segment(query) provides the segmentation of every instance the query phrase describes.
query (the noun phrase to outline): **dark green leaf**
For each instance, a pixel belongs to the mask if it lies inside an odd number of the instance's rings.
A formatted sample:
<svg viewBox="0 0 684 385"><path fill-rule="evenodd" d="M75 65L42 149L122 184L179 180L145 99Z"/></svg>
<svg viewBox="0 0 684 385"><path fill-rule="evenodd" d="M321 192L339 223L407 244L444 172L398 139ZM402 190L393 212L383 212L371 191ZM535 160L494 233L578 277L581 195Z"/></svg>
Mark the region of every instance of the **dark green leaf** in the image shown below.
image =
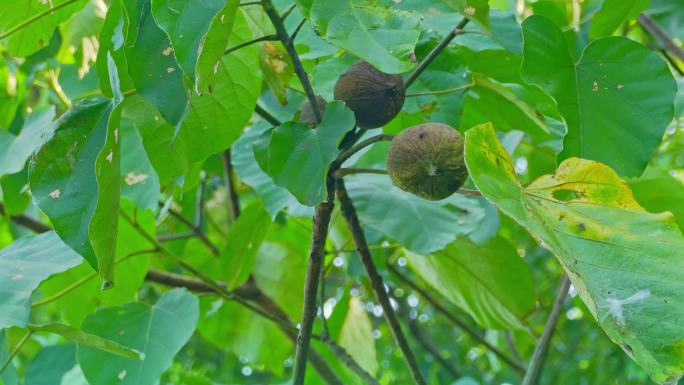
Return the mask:
<svg viewBox="0 0 684 385"><path fill-rule="evenodd" d="M629 39L620 37L609 37L594 41L586 47L578 62L573 60L560 29L544 17L532 16L523 23L525 41L522 73L525 80L541 87L551 94L557 101L559 110L569 126L560 160L574 156L600 161L612 167L621 174L628 176L639 176L661 140L663 134L673 117L673 102L676 91L676 86L667 63L647 48Z"/></svg>
<svg viewBox="0 0 684 385"><path fill-rule="evenodd" d="M293 122L287 122L262 134L254 146L254 153L259 166L274 180L275 184L287 188L303 205L314 206L326 199L326 177L330 164L337 156L339 152L338 147L345 134L354 127L355 121L353 113L345 107L344 102L335 101L328 103L323 118L318 128L310 129L307 125Z"/></svg>

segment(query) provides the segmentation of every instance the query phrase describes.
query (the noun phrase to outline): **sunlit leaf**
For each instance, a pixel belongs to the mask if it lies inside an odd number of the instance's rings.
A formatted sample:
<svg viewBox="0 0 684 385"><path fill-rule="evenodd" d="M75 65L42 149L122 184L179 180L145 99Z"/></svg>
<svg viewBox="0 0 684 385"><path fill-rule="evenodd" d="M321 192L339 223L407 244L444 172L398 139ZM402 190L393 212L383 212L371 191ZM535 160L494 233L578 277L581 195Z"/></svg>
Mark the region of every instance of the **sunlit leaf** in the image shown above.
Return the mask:
<svg viewBox="0 0 684 385"><path fill-rule="evenodd" d="M680 294L684 288L684 260L681 255L684 244L684 238L671 213L652 214L644 210L634 199L628 185L609 167L593 161L571 158L561 163L555 174L541 177L524 189L515 176L511 159L496 138L494 129L487 124L469 130L466 135L466 162L475 183L485 197L524 227L559 259L569 275L576 290L607 335L648 372L656 383L671 383L684 374L682 312L684 300Z"/></svg>

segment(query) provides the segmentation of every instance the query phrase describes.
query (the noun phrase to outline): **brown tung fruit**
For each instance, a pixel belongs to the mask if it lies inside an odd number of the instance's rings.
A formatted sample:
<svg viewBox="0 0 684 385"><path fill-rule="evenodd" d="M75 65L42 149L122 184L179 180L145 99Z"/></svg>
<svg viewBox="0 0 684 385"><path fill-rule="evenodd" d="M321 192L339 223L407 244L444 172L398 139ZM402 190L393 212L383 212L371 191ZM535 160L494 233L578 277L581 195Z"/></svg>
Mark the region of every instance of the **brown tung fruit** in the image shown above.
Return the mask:
<svg viewBox="0 0 684 385"><path fill-rule="evenodd" d="M404 190L428 200L441 200L455 193L464 183L468 177L468 173L464 160L464 141L460 133L448 125L437 123L427 123L407 128L393 139L387 156L387 167L388 173L394 185Z"/></svg>
<svg viewBox="0 0 684 385"><path fill-rule="evenodd" d="M315 115L308 97L301 105L299 110L300 114L299 117L299 121L308 125L313 128L317 126L316 116ZM320 95L316 95L316 101L321 117L323 116L326 106L326 102Z"/></svg>
<svg viewBox="0 0 684 385"><path fill-rule="evenodd" d="M367 62L359 60L349 70L340 76L335 86L334 99L344 101L348 107L354 112L357 126L367 129L381 127L388 123L399 113L403 106L405 97L405 88L402 75L390 75L380 71Z"/></svg>

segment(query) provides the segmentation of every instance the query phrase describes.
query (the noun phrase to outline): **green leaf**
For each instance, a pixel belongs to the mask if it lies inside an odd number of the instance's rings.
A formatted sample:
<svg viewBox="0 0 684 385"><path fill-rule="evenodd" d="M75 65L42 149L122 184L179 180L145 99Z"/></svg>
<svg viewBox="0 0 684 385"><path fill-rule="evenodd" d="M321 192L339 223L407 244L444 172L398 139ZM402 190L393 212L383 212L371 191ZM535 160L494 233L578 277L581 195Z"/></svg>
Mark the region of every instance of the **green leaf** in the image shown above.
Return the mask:
<svg viewBox="0 0 684 385"><path fill-rule="evenodd" d="M51 122L55 115L54 107L48 109L34 112L27 117L23 127L20 132L19 135L15 136L3 130L0 130L0 177L6 174L13 174L19 172L24 168L26 161L30 156L42 143L51 130Z"/></svg>
<svg viewBox="0 0 684 385"><path fill-rule="evenodd" d="M196 67L200 48L214 18L225 5L227 0L208 0L199 2L188 0L151 0L152 14L157 24L167 35L173 48L173 54L186 77L193 82L195 81Z"/></svg>
<svg viewBox="0 0 684 385"><path fill-rule="evenodd" d="M29 181L35 204L50 218L57 233L67 244L85 258L95 270L99 272L107 285L113 281L113 267L119 204L120 180L120 158L119 123L120 109L117 102L102 98L90 98L82 101L57 120L53 136L42 146L31 161L29 171Z"/></svg>
<svg viewBox="0 0 684 385"><path fill-rule="evenodd" d="M405 254L410 264L426 282L452 302L464 310L482 327L497 329L525 329L525 320L536 308L534 284L531 270L517 253L516 248L503 238L497 237L482 245L477 245L466 238L461 237L441 251L432 255L423 256L407 251Z"/></svg>
<svg viewBox="0 0 684 385"><path fill-rule="evenodd" d="M611 37L595 40L585 48L581 58L576 63L572 58L561 30L545 17L533 16L523 22L524 44L523 77L526 81L542 87L556 99L559 110L567 122L568 130L560 160L575 156L602 162L613 168L622 175L637 176L642 173L673 117L673 102L676 92L676 86L667 63L647 48L627 38Z"/></svg>
<svg viewBox="0 0 684 385"><path fill-rule="evenodd" d="M46 324L44 325L28 325L28 328L34 332L45 332L58 334L73 342L77 343L81 346L86 346L119 356L139 360L143 360L144 356L138 351L121 345L111 340L103 338L63 324Z"/></svg>
<svg viewBox="0 0 684 385"><path fill-rule="evenodd" d="M349 301L349 308L340 332L339 343L360 366L372 376L376 375L379 369L375 344L375 339L373 336L373 327L363 303L359 297L351 297Z"/></svg>
<svg viewBox="0 0 684 385"><path fill-rule="evenodd" d="M18 382L16 370L13 364L10 362L8 366L0 375L0 385L18 385ZM4 362L7 360L9 353L7 345L7 334L5 330L0 329L0 362Z"/></svg>
<svg viewBox="0 0 684 385"><path fill-rule="evenodd" d="M214 68L223 56L231 35L237 10L239 5L237 1L228 1L224 8L217 14L213 18L206 34L200 46L197 64L196 75L196 89L201 93L208 91L208 87L215 77Z"/></svg>
<svg viewBox="0 0 684 385"><path fill-rule="evenodd" d="M137 302L130 303L114 307L100 309L85 320L82 327L84 331L135 349L144 355L144 360L140 361L115 355L83 345L78 346L78 361L88 381L100 385L154 385L164 371L170 367L174 357L193 334L199 317L199 306L197 298L184 289L178 289L165 293L153 307Z"/></svg>
<svg viewBox="0 0 684 385"><path fill-rule="evenodd" d="M33 385L51 385L60 384L63 376L77 364L76 359L76 345L72 344L65 344L61 345L49 346L40 350L27 366L25 378L25 383Z"/></svg>
<svg viewBox="0 0 684 385"><path fill-rule="evenodd" d="M636 179L628 180L634 196L641 206L653 213L658 213L666 211L672 212L680 228L684 231L684 183L669 174L654 167L649 167L640 178Z"/></svg>
<svg viewBox="0 0 684 385"><path fill-rule="evenodd" d="M135 126L130 121L125 121L120 125L121 145L121 151L122 155L121 162L121 195L134 201L137 206L141 208L156 209L158 202L160 190L159 178L152 165L145 150L141 136Z"/></svg>
<svg viewBox="0 0 684 385"><path fill-rule="evenodd" d="M638 14L648 8L649 0L605 0L602 5L600 10L593 16L589 33L589 37L593 39L613 34L624 21L638 17Z"/></svg>
<svg viewBox="0 0 684 385"><path fill-rule="evenodd" d="M262 122L248 129L234 144L232 148L232 163L241 181L252 187L261 199L265 208L274 220L279 212L285 207L298 208L303 207L291 193L286 189L275 184L273 180L259 167L252 149L253 144L263 132L271 127Z"/></svg>
<svg viewBox="0 0 684 385"><path fill-rule="evenodd" d="M208 86L208 92L198 95L193 93L190 103L188 113L175 141L181 142L173 145L184 145L192 162L201 162L211 155L227 149L239 136L252 115L261 89L261 73L254 70L259 67L259 55L257 46L250 46L226 55L213 67L214 78ZM230 39L230 44L236 44L253 39L242 12L236 12L234 25Z"/></svg>
<svg viewBox="0 0 684 385"><path fill-rule="evenodd" d="M125 54L124 45L126 38L126 32L129 27L129 22L121 1L122 0L114 0L108 9L106 17L99 36L99 42L100 46L97 53L96 70L100 83L100 88L105 96L111 97L113 94L110 84L109 73L109 67L107 55L111 55L118 69L118 76L120 80L121 88L126 91L133 90L135 86L128 72L128 65Z"/></svg>
<svg viewBox="0 0 684 385"><path fill-rule="evenodd" d="M408 60L418 40L420 33L420 17L417 13L357 4L349 0L339 0L335 1L323 0L296 0L298 4L318 35L329 43L346 50L350 53L372 64L380 70L387 73L402 73L410 70L416 65Z"/></svg>
<svg viewBox="0 0 684 385"><path fill-rule="evenodd" d="M444 200L435 202L425 200L394 187L387 176L361 175L348 176L347 184L350 195L353 199L362 223L395 240L408 249L420 253L430 253L441 249L455 240L457 236L471 233L477 229L485 213L483 208L479 207L476 201L457 194ZM463 214L463 209L469 214Z"/></svg>
<svg viewBox="0 0 684 385"><path fill-rule="evenodd" d="M451 7L459 12L469 19L477 24L486 31L490 31L491 27L489 17L489 5L487 0L442 0Z"/></svg>
<svg viewBox="0 0 684 385"><path fill-rule="evenodd" d="M173 48L166 34L156 25L151 12L151 0L140 0L138 1L124 2L128 16L128 29L126 37L125 56L127 60L128 71L136 88L140 94L156 107L167 122L175 127L179 127L186 114L189 101L188 91L184 87L182 73L173 53Z"/></svg>
<svg viewBox="0 0 684 385"><path fill-rule="evenodd" d="M251 205L243 211L238 219L230 229L226 237L229 241L226 247L221 253L221 265L223 269L226 283L229 290L233 290L245 282L254 269L257 253L265 237L272 222L270 217L263 207L262 203L258 202Z"/></svg>
<svg viewBox="0 0 684 385"><path fill-rule="evenodd" d="M4 0L0 12L0 35L7 32L48 11L48 13L41 17L36 21L29 23L14 33L7 39L6 46L12 55L20 57L27 56L47 46L54 31L61 22L66 20L73 14L85 6L86 2L77 1L67 5L55 11L49 12L50 8L56 7L68 0L53 1Z"/></svg>
<svg viewBox="0 0 684 385"><path fill-rule="evenodd" d="M262 170L272 177L275 184L286 188L304 205L313 206L326 200L326 177L330 164L337 156L339 152L338 147L345 134L355 126L355 120L353 114L342 102L336 101L327 104L323 119L318 128L310 129L307 125L293 122L287 122L266 132L260 136L253 149L257 161Z"/></svg>
<svg viewBox="0 0 684 385"><path fill-rule="evenodd" d="M50 276L64 271L81 263L81 257L63 243L54 231L43 234L19 238L9 246L0 251L0 270L2 277L0 283L0 329L12 326L23 327L27 324L30 310L31 294L41 282Z"/></svg>
<svg viewBox="0 0 684 385"><path fill-rule="evenodd" d="M505 131L520 130L530 134L538 143L551 139L550 130L541 113L533 108L508 87L492 81L484 77L473 75L475 86L468 91L464 102L461 120L461 127L467 129L476 125L491 122ZM498 106L494 110L493 106Z"/></svg>
<svg viewBox="0 0 684 385"><path fill-rule="evenodd" d="M671 213L652 214L645 211L634 199L628 186L613 170L597 162L573 158L565 160L554 174L541 177L524 189L515 176L510 158L496 138L495 130L489 125L481 125L466 132L466 162L475 183L484 196L524 227L540 242L555 255L565 268L580 296L607 335L644 368L656 383L671 383L684 374L684 330L682 326L684 299L680 294L683 290L684 262L680 252L684 247L684 238Z"/></svg>

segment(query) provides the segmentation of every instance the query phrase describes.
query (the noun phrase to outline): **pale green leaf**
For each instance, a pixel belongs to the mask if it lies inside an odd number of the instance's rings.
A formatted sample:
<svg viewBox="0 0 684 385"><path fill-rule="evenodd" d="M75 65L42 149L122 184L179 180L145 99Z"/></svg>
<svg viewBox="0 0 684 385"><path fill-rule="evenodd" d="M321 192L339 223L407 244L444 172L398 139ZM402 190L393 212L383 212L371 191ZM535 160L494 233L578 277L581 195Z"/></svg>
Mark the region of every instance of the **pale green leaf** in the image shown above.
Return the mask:
<svg viewBox="0 0 684 385"><path fill-rule="evenodd" d="M111 340L107 339L85 332L84 331L67 325L54 323L56 324L32 325L28 325L28 328L34 332L44 332L57 334L62 336L73 342L80 344L80 346L86 346L119 356L139 360L145 359L139 351L121 345Z"/></svg>
<svg viewBox="0 0 684 385"><path fill-rule="evenodd" d="M237 1L228 1L224 8L217 13L212 20L206 35L199 48L199 52L196 70L196 89L201 93L207 92L209 86L215 77L215 72L214 68L224 55L224 52L227 47L232 31L237 10L239 5Z"/></svg>
<svg viewBox="0 0 684 385"><path fill-rule="evenodd" d="M83 331L108 339L141 352L145 356L142 361L121 357L83 345L78 346L78 360L85 376L91 384L106 385L153 385L157 383L161 374L170 367L174 357L192 335L196 327L199 316L199 307L197 298L184 289L177 289L166 293L152 306L138 302L134 302L114 307L100 309L85 320L82 327Z"/></svg>
<svg viewBox="0 0 684 385"><path fill-rule="evenodd" d="M363 303L359 297L351 297L349 301L349 308L340 332L339 343L360 366L372 376L375 376L379 369L375 344L375 339L373 336L373 327Z"/></svg>
<svg viewBox="0 0 684 385"><path fill-rule="evenodd" d="M76 365L76 345L72 344L63 344L61 345L49 346L42 349L35 355L28 365L25 377L25 383L33 385L51 385L60 384L62 377Z"/></svg>
<svg viewBox="0 0 684 385"><path fill-rule="evenodd" d="M409 252L404 253L411 266L431 286L470 315L477 323L486 328L501 329L525 329L525 320L536 308L534 284L531 271L516 251L515 247L507 241L499 237L492 239L484 245L477 245L462 236L439 253L424 256Z"/></svg>
<svg viewBox="0 0 684 385"><path fill-rule="evenodd" d="M476 23L486 31L489 31L491 27L489 16L489 5L487 0L442 0L451 7L455 9L472 21Z"/></svg>
<svg viewBox="0 0 684 385"><path fill-rule="evenodd" d="M81 257L63 243L54 231L42 234L20 238L4 249L0 250L0 303L0 329L12 326L24 327L28 321L31 301L31 295L41 282L50 276L64 271L82 262Z"/></svg>
<svg viewBox="0 0 684 385"><path fill-rule="evenodd" d="M6 174L13 174L22 170L31 154L38 148L47 137L51 129L51 122L55 115L54 107L46 110L32 112L27 118L18 136L15 136L3 130L0 130L0 177Z"/></svg>
<svg viewBox="0 0 684 385"><path fill-rule="evenodd" d="M589 38L597 38L610 35L618 29L622 23L629 19L637 17L639 13L648 8L649 0L605 0L602 5L600 10L592 17Z"/></svg>

